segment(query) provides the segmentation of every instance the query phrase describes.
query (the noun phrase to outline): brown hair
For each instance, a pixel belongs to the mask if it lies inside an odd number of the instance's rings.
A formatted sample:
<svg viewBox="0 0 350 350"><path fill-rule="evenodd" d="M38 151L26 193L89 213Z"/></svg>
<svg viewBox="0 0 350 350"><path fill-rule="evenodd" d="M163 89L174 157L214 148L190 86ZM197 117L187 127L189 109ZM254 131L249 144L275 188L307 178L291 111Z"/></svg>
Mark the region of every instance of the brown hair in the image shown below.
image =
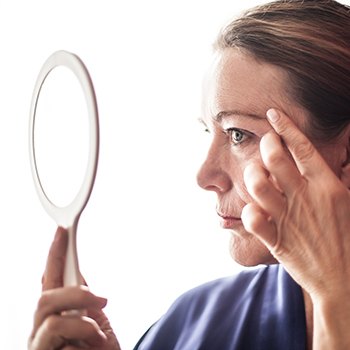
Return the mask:
<svg viewBox="0 0 350 350"><path fill-rule="evenodd" d="M248 11L225 27L220 34L215 45L216 49L222 50L230 47L243 49L251 54L256 58L283 68L289 74L292 97L311 114L308 133L311 138L327 141L339 135L350 120L350 7L341 4L333 0L280 0L256 7Z"/></svg>

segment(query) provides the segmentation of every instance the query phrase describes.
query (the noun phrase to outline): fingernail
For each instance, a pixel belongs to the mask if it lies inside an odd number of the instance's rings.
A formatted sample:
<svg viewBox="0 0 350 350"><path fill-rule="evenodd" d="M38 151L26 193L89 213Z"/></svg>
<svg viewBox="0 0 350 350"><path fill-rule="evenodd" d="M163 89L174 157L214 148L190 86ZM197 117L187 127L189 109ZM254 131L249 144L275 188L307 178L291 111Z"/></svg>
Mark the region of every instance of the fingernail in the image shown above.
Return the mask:
<svg viewBox="0 0 350 350"><path fill-rule="evenodd" d="M269 109L266 114L269 121L273 122L277 122L280 116L279 115L276 111L277 110L272 109Z"/></svg>

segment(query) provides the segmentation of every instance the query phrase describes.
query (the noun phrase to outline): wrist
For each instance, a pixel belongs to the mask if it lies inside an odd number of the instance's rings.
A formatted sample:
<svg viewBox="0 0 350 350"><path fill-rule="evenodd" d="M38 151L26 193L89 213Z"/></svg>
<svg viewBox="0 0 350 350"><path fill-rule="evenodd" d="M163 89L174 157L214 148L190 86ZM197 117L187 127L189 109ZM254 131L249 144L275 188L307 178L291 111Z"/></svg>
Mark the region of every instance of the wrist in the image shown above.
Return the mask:
<svg viewBox="0 0 350 350"><path fill-rule="evenodd" d="M332 295L311 297L313 304L313 316L314 328L313 341L314 349L320 350L327 349L334 349L341 350L350 348L350 337L349 333L350 315L350 295L342 292L341 293Z"/></svg>

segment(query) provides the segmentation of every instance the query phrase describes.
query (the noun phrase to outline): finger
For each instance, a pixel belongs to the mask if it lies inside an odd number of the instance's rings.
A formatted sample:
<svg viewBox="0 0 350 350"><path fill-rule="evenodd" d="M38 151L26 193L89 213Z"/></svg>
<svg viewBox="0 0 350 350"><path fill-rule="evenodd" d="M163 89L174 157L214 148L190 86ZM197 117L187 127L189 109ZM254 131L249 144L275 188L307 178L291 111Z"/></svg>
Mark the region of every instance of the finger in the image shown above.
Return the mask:
<svg viewBox="0 0 350 350"><path fill-rule="evenodd" d="M88 309L88 316L96 321L98 325L99 325L101 329L111 329L111 327L108 319L102 309L94 308L96 309Z"/></svg>
<svg viewBox="0 0 350 350"><path fill-rule="evenodd" d="M42 282L42 290L44 291L50 289L61 287L63 286L63 276L67 246L68 242L68 233L64 228L59 227L56 232L55 237L50 249Z"/></svg>
<svg viewBox="0 0 350 350"><path fill-rule="evenodd" d="M290 155L283 146L280 137L273 131L263 135L260 144L260 149L261 157L266 168L277 182L281 190L287 195L296 191L305 183L305 178L300 173Z"/></svg>
<svg viewBox="0 0 350 350"><path fill-rule="evenodd" d="M247 231L255 236L271 251L275 245L276 246L278 240L277 231L275 226L273 222L265 211L255 203L249 203L243 208L241 217L243 225Z"/></svg>
<svg viewBox="0 0 350 350"><path fill-rule="evenodd" d="M326 171L328 169L324 160L313 145L308 139L296 126L285 114L274 109L267 110L267 118L271 125L278 135L280 135L291 154L301 174L307 178L319 176L319 171L320 167L324 167Z"/></svg>
<svg viewBox="0 0 350 350"><path fill-rule="evenodd" d="M249 164L244 171L244 181L249 194L256 201L260 207L270 215L274 217L279 217L280 213L284 206L285 202L285 198L283 194L279 191L269 178L270 174L259 164L254 162Z"/></svg>
<svg viewBox="0 0 350 350"><path fill-rule="evenodd" d="M44 292L39 300L37 310L34 316L34 324L33 333L35 333L39 327L44 321L46 318L53 314L60 314L65 311L70 310L93 309L101 309L107 305L107 299L96 296L89 291L87 287L81 286L76 287L69 287L52 289Z"/></svg>
<svg viewBox="0 0 350 350"><path fill-rule="evenodd" d="M79 345L80 348L99 347L104 344L107 339L106 335L102 332L95 321L90 318L86 317L52 315L45 320L45 321L38 330L32 341L32 348L36 350L55 348L54 349L64 348L65 349L70 346Z"/></svg>

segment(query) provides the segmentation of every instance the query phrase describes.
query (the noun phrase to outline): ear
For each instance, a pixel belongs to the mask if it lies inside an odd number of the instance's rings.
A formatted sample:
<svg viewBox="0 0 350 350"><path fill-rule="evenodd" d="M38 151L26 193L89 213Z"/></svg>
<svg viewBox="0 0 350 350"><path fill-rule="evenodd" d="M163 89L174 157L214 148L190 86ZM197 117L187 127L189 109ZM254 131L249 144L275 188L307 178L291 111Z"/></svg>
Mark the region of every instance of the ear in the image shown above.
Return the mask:
<svg viewBox="0 0 350 350"><path fill-rule="evenodd" d="M347 188L350 189L350 163L348 163L342 166L341 172L340 179Z"/></svg>
<svg viewBox="0 0 350 350"><path fill-rule="evenodd" d="M350 189L350 138L348 134L347 136L346 154L346 158L342 165L341 170L340 179L347 188Z"/></svg>

